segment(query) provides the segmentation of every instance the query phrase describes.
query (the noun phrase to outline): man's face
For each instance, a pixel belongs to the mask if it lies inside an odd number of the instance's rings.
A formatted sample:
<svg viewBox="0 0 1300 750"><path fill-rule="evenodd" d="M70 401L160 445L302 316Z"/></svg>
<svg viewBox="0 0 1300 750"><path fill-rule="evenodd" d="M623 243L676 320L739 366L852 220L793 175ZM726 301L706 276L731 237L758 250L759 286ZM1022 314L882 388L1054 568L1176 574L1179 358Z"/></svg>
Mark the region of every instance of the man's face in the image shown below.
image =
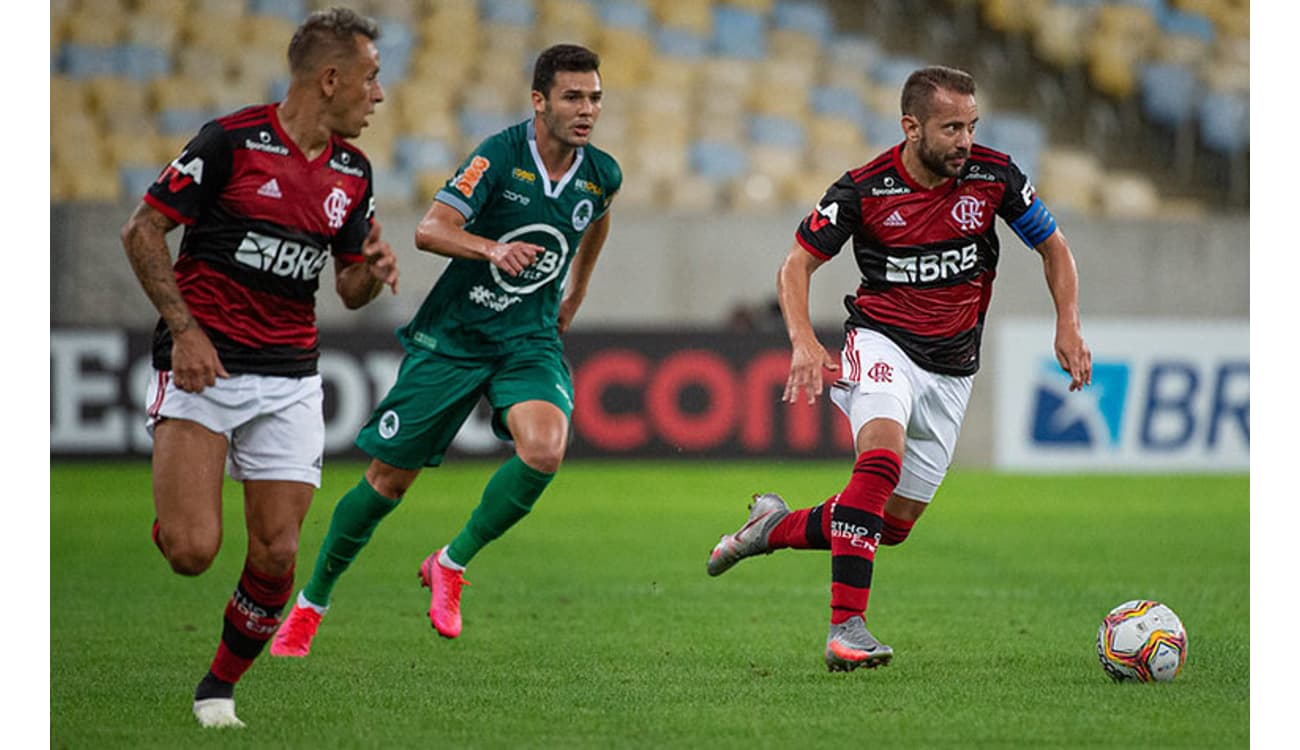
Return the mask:
<svg viewBox="0 0 1300 750"><path fill-rule="evenodd" d="M544 98L540 92L533 92L534 110L542 119L548 132L567 146L575 148L583 146L589 142L592 130L601 110L602 93L599 76L595 71L585 72L560 71L556 73L551 89Z"/></svg>
<svg viewBox="0 0 1300 750"><path fill-rule="evenodd" d="M947 178L959 176L969 156L978 115L978 108L973 95L963 95L944 89L937 89L932 95L929 113L924 122L918 122L913 117L913 125L909 129L909 136L915 133L920 137L912 143L916 146L917 155L924 167L937 176Z"/></svg>
<svg viewBox="0 0 1300 750"><path fill-rule="evenodd" d="M345 138L357 138L368 124L368 117L375 111L375 105L384 99L383 89L378 79L379 67L379 53L373 41L358 33L355 37L357 49L355 57L339 64L330 108L334 120L333 131Z"/></svg>

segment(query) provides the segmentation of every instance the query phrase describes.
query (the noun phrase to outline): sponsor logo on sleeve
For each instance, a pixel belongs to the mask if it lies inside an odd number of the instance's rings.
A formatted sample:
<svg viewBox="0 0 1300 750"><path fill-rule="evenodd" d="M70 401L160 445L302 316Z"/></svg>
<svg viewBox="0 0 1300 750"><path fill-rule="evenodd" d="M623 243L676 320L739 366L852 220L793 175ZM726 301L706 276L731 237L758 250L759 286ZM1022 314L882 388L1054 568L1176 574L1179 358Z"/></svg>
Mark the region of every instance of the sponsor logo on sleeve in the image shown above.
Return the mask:
<svg viewBox="0 0 1300 750"><path fill-rule="evenodd" d="M476 155L462 173L455 178L454 187L467 198L472 197L475 189L490 166L490 161L484 157Z"/></svg>

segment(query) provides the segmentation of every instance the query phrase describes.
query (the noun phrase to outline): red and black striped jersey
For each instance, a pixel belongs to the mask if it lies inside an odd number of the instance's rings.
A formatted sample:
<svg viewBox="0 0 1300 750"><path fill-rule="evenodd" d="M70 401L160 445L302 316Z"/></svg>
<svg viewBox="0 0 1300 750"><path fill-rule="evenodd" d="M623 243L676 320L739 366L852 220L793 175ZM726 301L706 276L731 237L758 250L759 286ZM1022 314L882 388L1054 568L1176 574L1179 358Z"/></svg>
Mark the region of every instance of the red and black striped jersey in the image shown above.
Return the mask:
<svg viewBox="0 0 1300 750"><path fill-rule="evenodd" d="M911 179L901 163L903 144L899 144L865 165L846 173L827 190L817 207L799 224L795 239L807 251L824 260L835 256L850 237L861 280L855 294L844 298L849 315L846 325L877 330L895 342L921 367L942 374L965 375L977 372L984 318L988 308L999 255L999 242L993 222L999 215L1032 247L1056 229L1054 221L1035 195L1031 183L1007 155L975 144L960 176L928 190Z"/></svg>
<svg viewBox="0 0 1300 750"><path fill-rule="evenodd" d="M181 293L194 317L212 340L227 371L300 377L316 373L318 353L315 300L320 274L332 256L346 263L362 262L361 248L373 220L374 205L370 164L363 152L336 136L318 157L309 160L279 125L275 104L252 106L206 123L147 191L144 202L185 226L174 268ZM171 369L171 335L160 319L153 339L153 363L160 370Z"/></svg>

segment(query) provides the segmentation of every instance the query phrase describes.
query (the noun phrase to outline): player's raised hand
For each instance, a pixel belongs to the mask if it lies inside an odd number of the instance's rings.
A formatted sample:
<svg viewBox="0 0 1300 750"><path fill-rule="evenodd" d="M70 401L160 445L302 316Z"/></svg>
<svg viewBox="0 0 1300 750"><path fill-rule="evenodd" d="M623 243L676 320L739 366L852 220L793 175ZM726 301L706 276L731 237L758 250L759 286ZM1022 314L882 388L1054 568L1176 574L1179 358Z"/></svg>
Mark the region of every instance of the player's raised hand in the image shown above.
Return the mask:
<svg viewBox="0 0 1300 750"><path fill-rule="evenodd" d="M516 241L507 243L496 243L487 250L487 259L495 266L511 276L516 276L533 263L538 255L545 251L543 247L530 243Z"/></svg>
<svg viewBox="0 0 1300 750"><path fill-rule="evenodd" d="M800 397L800 391L806 391L807 404L814 404L823 391L824 387L823 370L834 372L839 371L839 365L817 339L795 341L792 347L790 370L782 400L787 403L797 403Z"/></svg>
<svg viewBox="0 0 1300 750"><path fill-rule="evenodd" d="M393 295L397 293L399 273L396 256L388 242L381 239L381 224L375 220L363 244L362 253L372 277L391 287Z"/></svg>

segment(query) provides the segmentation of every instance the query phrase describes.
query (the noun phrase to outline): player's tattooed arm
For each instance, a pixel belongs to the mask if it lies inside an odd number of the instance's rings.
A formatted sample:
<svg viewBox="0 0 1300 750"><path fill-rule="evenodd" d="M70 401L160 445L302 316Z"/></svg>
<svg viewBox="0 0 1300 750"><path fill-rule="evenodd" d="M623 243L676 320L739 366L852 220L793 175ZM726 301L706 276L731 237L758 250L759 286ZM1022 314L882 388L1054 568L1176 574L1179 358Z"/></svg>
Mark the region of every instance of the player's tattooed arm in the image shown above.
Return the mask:
<svg viewBox="0 0 1300 750"><path fill-rule="evenodd" d="M165 235L178 224L142 201L121 230L121 239L132 268L146 294L159 313L172 335L172 379L177 388L190 392L198 392L214 384L217 377L229 377L212 343L190 312L177 284Z"/></svg>
<svg viewBox="0 0 1300 750"><path fill-rule="evenodd" d="M166 234L176 227L178 223L143 202L138 206L121 231L121 239L132 268L146 294L174 336L194 327L196 323L182 297L176 280L171 257L165 238Z"/></svg>

